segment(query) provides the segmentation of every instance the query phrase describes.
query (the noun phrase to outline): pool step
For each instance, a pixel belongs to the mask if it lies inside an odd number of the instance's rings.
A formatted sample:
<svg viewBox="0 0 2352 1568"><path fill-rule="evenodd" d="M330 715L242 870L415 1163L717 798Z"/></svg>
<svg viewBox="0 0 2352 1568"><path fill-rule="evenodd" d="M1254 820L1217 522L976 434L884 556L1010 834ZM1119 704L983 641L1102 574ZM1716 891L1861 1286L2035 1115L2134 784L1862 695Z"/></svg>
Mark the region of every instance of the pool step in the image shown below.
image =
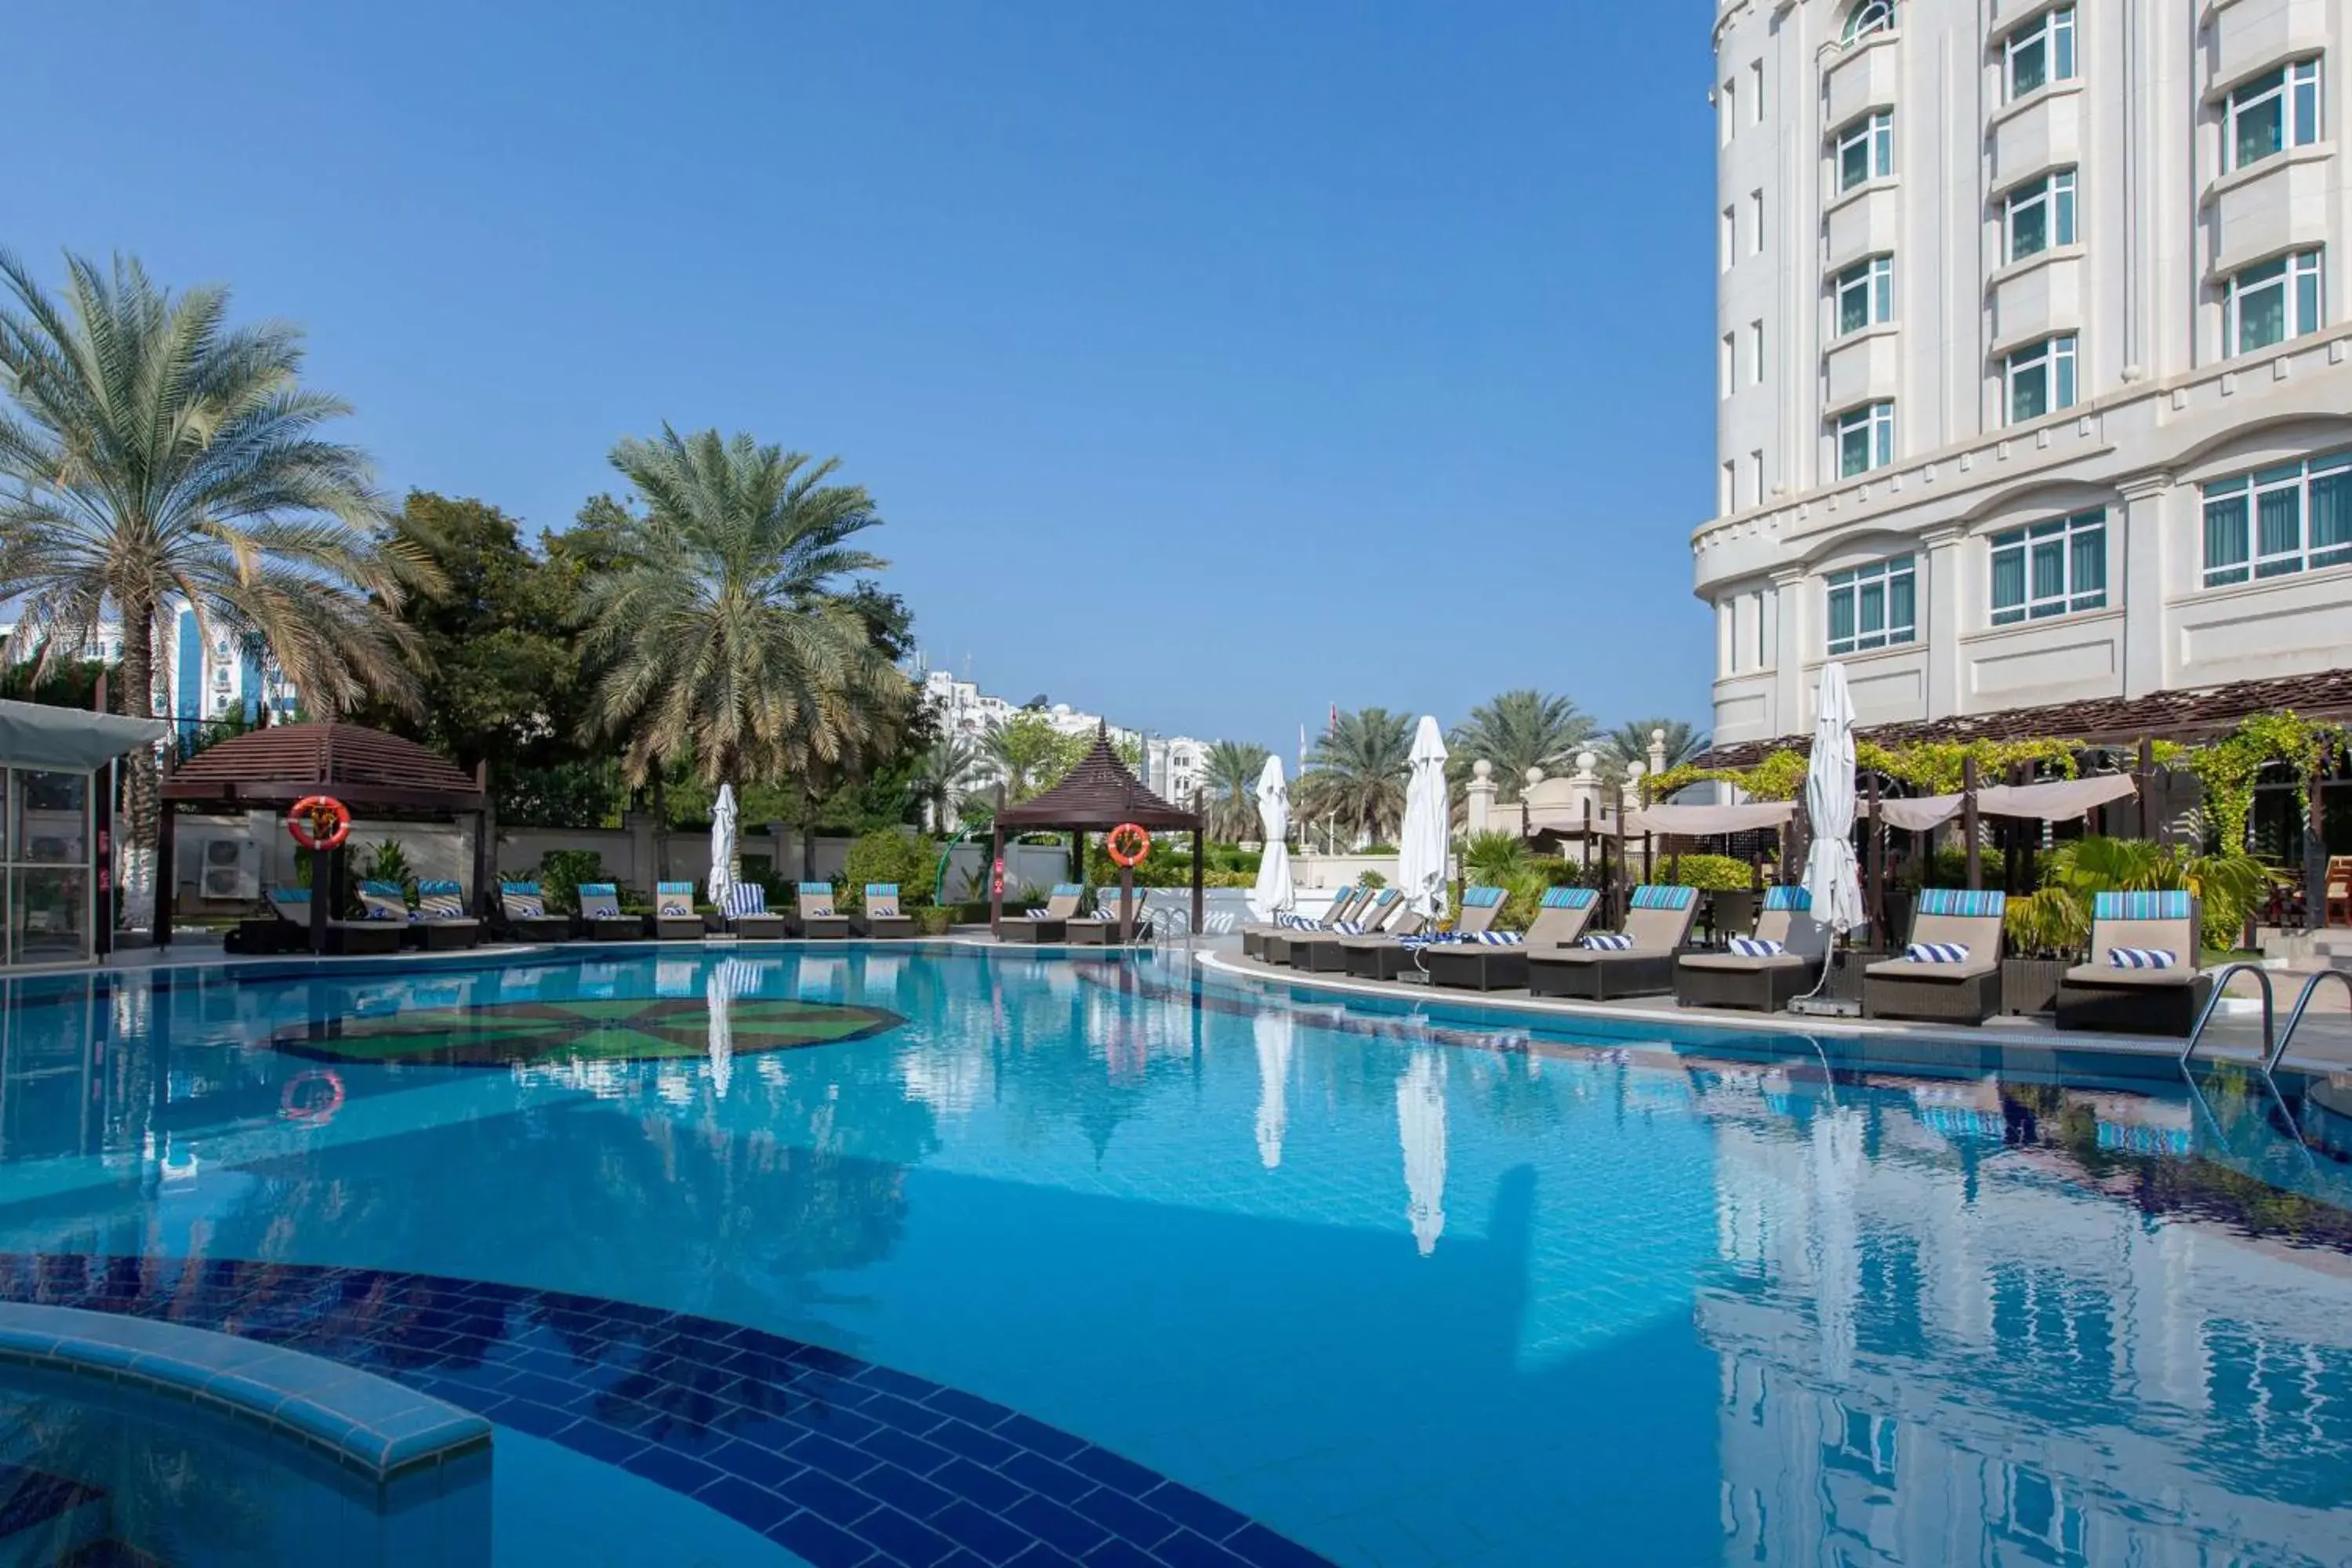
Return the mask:
<svg viewBox="0 0 2352 1568"><path fill-rule="evenodd" d="M49 1568L53 1564L79 1562L84 1552L109 1537L113 1521L105 1490L78 1480L18 1465L0 1464L0 1568Z"/></svg>

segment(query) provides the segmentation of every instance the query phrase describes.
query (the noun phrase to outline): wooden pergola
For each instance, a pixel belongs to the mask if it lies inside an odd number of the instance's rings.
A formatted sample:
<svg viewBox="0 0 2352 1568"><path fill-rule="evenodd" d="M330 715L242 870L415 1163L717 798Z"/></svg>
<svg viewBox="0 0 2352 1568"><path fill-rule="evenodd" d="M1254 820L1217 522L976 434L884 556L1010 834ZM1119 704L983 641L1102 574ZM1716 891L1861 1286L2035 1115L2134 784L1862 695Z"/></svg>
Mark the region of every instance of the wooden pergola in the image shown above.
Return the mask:
<svg viewBox="0 0 2352 1568"><path fill-rule="evenodd" d="M176 805L236 810L268 807L282 811L308 796L324 795L341 801L357 816L371 811L475 816L477 825L471 896L484 900L492 876L495 857L486 766L468 775L452 762L421 744L373 729L343 723L298 722L256 730L204 749L163 777L157 863L164 878L173 878ZM344 854L314 855L310 917L313 951L324 952L328 919L341 899ZM154 931L157 946L170 942L174 887L167 884L157 900Z"/></svg>
<svg viewBox="0 0 2352 1568"><path fill-rule="evenodd" d="M1202 816L1167 802L1137 779L1115 753L1105 729L1099 727L1093 747L1056 785L1028 800L999 810L994 819L991 860L991 931L1001 930L1003 893L1002 869L1006 834L1028 831L1068 831L1072 837L1074 863L1083 878L1085 835L1132 823L1150 831L1190 831L1192 837L1192 930L1201 931L1204 902Z"/></svg>

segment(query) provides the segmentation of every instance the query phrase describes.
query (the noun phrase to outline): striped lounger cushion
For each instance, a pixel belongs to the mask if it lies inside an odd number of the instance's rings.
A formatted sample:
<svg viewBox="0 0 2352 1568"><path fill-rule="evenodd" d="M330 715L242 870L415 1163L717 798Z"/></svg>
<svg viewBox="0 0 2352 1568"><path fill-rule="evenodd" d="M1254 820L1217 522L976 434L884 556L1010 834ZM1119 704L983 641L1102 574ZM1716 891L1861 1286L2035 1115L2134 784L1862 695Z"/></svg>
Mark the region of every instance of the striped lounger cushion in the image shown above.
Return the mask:
<svg viewBox="0 0 2352 1568"><path fill-rule="evenodd" d="M1729 951L1736 955L1747 957L1768 957L1780 955L1787 952L1784 944L1775 940L1746 936L1734 936L1728 942Z"/></svg>
<svg viewBox="0 0 2352 1568"><path fill-rule="evenodd" d="M1967 961L1969 951L1968 945L1956 943L1915 942L1906 946L1905 957L1913 962L1937 963L1958 963Z"/></svg>
<svg viewBox="0 0 2352 1568"><path fill-rule="evenodd" d="M457 883L446 881L420 882L417 918L424 920L453 920L464 918L462 891Z"/></svg>
<svg viewBox="0 0 2352 1568"><path fill-rule="evenodd" d="M1633 945L1633 938L1626 933L1591 933L1580 939L1580 945L1586 949L1601 951L1630 951Z"/></svg>
<svg viewBox="0 0 2352 1568"><path fill-rule="evenodd" d="M2110 949L2109 963L2116 969L2161 970L2173 968L2178 956L2169 951L2125 947Z"/></svg>

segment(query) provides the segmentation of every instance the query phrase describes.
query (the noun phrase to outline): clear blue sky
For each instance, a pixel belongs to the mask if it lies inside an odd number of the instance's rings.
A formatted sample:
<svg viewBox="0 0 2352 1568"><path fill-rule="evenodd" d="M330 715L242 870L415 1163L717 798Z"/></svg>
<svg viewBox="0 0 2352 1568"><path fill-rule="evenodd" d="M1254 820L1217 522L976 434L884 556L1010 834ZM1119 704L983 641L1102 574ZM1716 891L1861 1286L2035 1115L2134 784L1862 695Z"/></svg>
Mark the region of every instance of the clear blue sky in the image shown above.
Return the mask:
<svg viewBox="0 0 2352 1568"><path fill-rule="evenodd" d="M227 282L242 314L290 318L311 333L311 380L358 405L346 434L376 456L385 485L480 497L540 526L563 526L588 494L615 487L604 456L621 435L717 425L845 460L889 520L876 538L934 657L1018 701L1039 691L1153 729L1291 745L1333 702L1433 710L1447 722L1508 684L1566 690L1606 722L1657 711L1705 721L1712 623L1689 591L1688 531L1712 507L1712 141L1706 0L1613 5L1507 0L1463 6L1305 0L1150 7L731 1L134 4L17 7L9 28L14 163L0 237L54 279L59 249L133 251L166 283Z"/></svg>

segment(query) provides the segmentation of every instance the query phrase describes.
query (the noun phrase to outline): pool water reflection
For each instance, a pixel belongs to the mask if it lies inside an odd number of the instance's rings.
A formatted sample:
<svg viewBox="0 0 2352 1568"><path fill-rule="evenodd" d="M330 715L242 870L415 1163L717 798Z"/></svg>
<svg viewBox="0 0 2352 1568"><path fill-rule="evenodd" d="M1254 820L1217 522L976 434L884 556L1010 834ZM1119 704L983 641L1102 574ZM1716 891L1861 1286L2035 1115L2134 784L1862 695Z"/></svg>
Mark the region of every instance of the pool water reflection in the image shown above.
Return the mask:
<svg viewBox="0 0 2352 1568"><path fill-rule="evenodd" d="M1129 1486L1175 1484L1339 1563L2338 1563L2352 1555L2352 1185L2339 1163L2284 1134L2306 1107L2226 1074L2176 1093L2067 1090L2021 1077L1855 1075L1792 1041L1603 1041L1295 1004L1167 964L850 947L821 954L680 955L251 981L204 971L152 981L20 983L0 1024L0 1253L274 1262L562 1292L758 1329L998 1406L1137 1467ZM273 1042L367 1037L431 1008L448 1018L667 1002L704 1033L658 1052L532 1048L494 1066L275 1049ZM880 1011L859 1037L740 1049L742 1018L803 1001ZM852 1529L835 1561L921 1560L926 1536L885 1548ZM826 1500L879 1529L863 1471ZM1233 1536L1233 1560L1283 1561L1280 1543ZM1096 1512L1143 1532L1163 1528L1090 1493ZM1103 1522L1073 1555L1135 1539ZM1067 1476L1031 1469L1041 1498Z"/></svg>

